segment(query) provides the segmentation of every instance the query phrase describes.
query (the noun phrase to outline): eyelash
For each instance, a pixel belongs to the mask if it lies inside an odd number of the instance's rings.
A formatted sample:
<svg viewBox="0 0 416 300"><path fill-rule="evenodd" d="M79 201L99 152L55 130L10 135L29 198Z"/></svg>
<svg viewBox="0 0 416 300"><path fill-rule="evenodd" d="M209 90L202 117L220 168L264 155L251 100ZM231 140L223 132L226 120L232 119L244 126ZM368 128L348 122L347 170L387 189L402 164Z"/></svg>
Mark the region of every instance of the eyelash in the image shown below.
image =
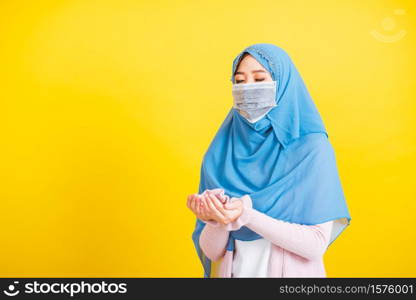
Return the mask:
<svg viewBox="0 0 416 300"><path fill-rule="evenodd" d="M236 83L239 83L243 81L244 80L240 80L236 81ZM261 79L256 79L256 81L264 81L264 79L259 80Z"/></svg>

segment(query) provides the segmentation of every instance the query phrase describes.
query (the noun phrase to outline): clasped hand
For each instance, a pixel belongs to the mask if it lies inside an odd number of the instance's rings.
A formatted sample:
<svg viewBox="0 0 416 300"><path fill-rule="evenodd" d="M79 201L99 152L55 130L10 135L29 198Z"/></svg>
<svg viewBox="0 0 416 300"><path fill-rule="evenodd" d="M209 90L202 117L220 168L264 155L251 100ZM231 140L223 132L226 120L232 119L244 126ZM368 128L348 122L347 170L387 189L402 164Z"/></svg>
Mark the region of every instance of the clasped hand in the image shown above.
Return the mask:
<svg viewBox="0 0 416 300"><path fill-rule="evenodd" d="M216 221L221 224L226 225L234 221L242 214L243 210L243 204L242 200L238 199L231 202L226 202L226 197L215 193L207 189L206 194L192 194L188 196L187 202L187 206L196 216L198 218L203 221Z"/></svg>

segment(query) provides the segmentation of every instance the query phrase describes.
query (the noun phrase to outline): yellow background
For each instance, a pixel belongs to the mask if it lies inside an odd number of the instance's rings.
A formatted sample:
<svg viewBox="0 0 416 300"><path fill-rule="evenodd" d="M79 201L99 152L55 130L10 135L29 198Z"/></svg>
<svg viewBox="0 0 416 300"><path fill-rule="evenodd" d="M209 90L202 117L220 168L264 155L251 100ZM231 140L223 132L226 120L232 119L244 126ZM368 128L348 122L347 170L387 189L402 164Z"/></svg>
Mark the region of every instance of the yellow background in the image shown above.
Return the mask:
<svg viewBox="0 0 416 300"><path fill-rule="evenodd" d="M230 75L232 60L246 46L260 42L273 43L287 50L300 71L323 118L336 153L339 171L352 218L351 224L324 255L328 277L395 277L416 275L414 214L416 210L414 175L416 164L415 1L259 1L82 1L0 1L1 110L0 169L1 225L0 276L202 277L203 273L191 239L195 218L186 207L186 195L197 192L201 158L232 104ZM396 42L386 43L370 34L373 29L389 37L404 29L407 34Z"/></svg>

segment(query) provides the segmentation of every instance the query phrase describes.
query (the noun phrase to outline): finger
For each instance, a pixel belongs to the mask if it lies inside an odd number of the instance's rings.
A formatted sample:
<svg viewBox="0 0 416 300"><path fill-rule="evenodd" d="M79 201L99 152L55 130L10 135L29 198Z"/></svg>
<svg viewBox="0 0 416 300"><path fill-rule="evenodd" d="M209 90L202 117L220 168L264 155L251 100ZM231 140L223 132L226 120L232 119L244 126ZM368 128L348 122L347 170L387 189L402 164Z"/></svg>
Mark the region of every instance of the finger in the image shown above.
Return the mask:
<svg viewBox="0 0 416 300"><path fill-rule="evenodd" d="M215 188L217 189L209 190L208 193L210 193L212 195L216 195L220 200L222 203L224 198L225 197L227 196L223 193L225 192L224 189L220 188Z"/></svg>
<svg viewBox="0 0 416 300"><path fill-rule="evenodd" d="M207 207L205 203L204 202L204 197L201 196L200 198L201 214L205 216L207 216L207 211L206 207Z"/></svg>
<svg viewBox="0 0 416 300"><path fill-rule="evenodd" d="M201 201L201 217L202 215L205 219L209 219L209 214L208 216L207 210L203 202L202 203L202 198Z"/></svg>
<svg viewBox="0 0 416 300"><path fill-rule="evenodd" d="M192 199L197 195L195 194L192 194L188 195L187 199L189 204L190 204Z"/></svg>
<svg viewBox="0 0 416 300"><path fill-rule="evenodd" d="M203 214L206 218L210 218L211 216L209 208L206 200L205 197L201 197L202 212Z"/></svg>
<svg viewBox="0 0 416 300"><path fill-rule="evenodd" d="M221 215L221 213L217 210L215 206L210 199L208 195L203 195L204 203L206 203L208 209L211 215Z"/></svg>
<svg viewBox="0 0 416 300"><path fill-rule="evenodd" d="M225 204L227 202L227 198L229 198L225 195L220 195L219 194L221 203Z"/></svg>
<svg viewBox="0 0 416 300"><path fill-rule="evenodd" d="M187 207L191 210L192 210L191 203L193 196L194 195L188 195L187 200Z"/></svg>
<svg viewBox="0 0 416 300"><path fill-rule="evenodd" d="M226 219L224 215L219 211L217 209L210 199L207 199L206 201L214 217L218 218L219 220L223 222Z"/></svg>
<svg viewBox="0 0 416 300"><path fill-rule="evenodd" d="M221 194L220 192L215 192L211 191L211 192L207 194L217 198L219 201L223 203L225 199L226 196Z"/></svg>
<svg viewBox="0 0 416 300"><path fill-rule="evenodd" d="M196 207L197 215L201 215L201 203L199 198L195 198L196 205L195 205Z"/></svg>
<svg viewBox="0 0 416 300"><path fill-rule="evenodd" d="M196 213L196 204L195 197L192 197L191 202L191 208L194 213Z"/></svg>
<svg viewBox="0 0 416 300"><path fill-rule="evenodd" d="M214 195L211 194L207 196L211 199L212 202L215 206L217 210L221 212L221 214L225 215L228 213L224 210L223 205L218 198Z"/></svg>
<svg viewBox="0 0 416 300"><path fill-rule="evenodd" d="M203 203L204 207L204 209L208 215L210 215L214 213L211 209L209 205L209 201L206 195L202 195L201 198L201 202Z"/></svg>

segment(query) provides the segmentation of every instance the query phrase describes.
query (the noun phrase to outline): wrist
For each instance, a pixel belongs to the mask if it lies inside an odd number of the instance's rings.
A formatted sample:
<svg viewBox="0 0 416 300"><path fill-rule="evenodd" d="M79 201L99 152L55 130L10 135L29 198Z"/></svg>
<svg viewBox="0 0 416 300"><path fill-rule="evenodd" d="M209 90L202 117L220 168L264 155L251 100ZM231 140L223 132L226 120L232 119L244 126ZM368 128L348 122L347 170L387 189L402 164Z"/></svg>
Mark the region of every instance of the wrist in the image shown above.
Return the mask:
<svg viewBox="0 0 416 300"><path fill-rule="evenodd" d="M252 206L252 201L251 197L247 194L243 196L239 198L231 198L230 201L231 202L239 200L243 202L242 212L238 218L237 218L232 222L226 225L224 225L227 231L235 231L246 225L250 220L253 209Z"/></svg>
<svg viewBox="0 0 416 300"><path fill-rule="evenodd" d="M215 220L201 220L201 221L210 226L215 227L220 227L221 225L220 223Z"/></svg>

